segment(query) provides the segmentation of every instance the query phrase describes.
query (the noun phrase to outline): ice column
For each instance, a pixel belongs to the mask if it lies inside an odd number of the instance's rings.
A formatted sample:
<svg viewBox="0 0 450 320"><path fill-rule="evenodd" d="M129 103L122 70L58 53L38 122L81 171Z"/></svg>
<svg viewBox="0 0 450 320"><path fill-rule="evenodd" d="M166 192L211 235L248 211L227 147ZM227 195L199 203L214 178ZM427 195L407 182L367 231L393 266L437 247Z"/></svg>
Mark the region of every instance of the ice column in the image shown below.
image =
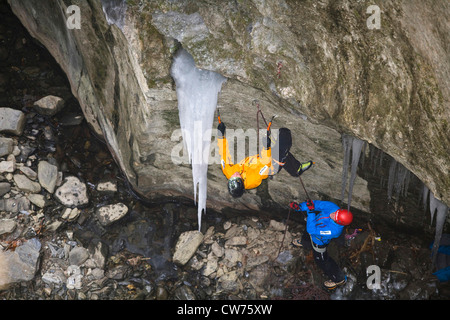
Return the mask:
<svg viewBox="0 0 450 320"><path fill-rule="evenodd" d="M198 227L199 231L201 227L201 220L202 210L206 211L208 161L210 152L211 132L218 97L222 84L227 79L219 74L211 71L196 68L194 60L190 54L182 48L176 55L171 70L171 74L175 81L178 101L179 116L183 139L192 168L194 191L194 199L197 203L198 209ZM197 187L198 189L198 202L197 199Z"/></svg>

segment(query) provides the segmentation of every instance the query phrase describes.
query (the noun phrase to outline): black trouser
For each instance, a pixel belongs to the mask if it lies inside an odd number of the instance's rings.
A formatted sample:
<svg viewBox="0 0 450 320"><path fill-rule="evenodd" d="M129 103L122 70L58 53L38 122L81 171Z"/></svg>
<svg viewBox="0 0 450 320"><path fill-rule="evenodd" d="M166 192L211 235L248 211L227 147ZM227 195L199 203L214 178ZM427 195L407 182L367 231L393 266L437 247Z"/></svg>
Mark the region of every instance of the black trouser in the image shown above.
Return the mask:
<svg viewBox="0 0 450 320"><path fill-rule="evenodd" d="M326 246L318 246L318 249L314 249L311 240L309 233L305 231L302 236L301 243L306 250L313 250L313 254L315 262L319 267L325 274L330 279L335 282L339 282L345 279L345 275L337 264L328 254L326 250ZM323 252L317 252L319 251L325 251Z"/></svg>
<svg viewBox="0 0 450 320"><path fill-rule="evenodd" d="M300 163L289 151L292 145L292 140L291 131L286 128L280 128L278 132L278 136L276 141L272 148L272 156L276 161L272 164L276 168L274 173L278 173L283 167L291 176L298 176L298 170L300 166ZM284 165L279 165L280 162Z"/></svg>

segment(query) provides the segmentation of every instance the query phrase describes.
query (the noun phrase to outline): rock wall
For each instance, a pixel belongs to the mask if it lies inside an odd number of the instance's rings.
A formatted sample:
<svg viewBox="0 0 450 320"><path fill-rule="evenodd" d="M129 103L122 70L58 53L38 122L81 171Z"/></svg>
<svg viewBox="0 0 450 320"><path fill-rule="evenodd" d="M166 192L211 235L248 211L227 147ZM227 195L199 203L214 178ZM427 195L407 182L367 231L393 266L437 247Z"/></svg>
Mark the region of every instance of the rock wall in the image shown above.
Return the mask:
<svg viewBox="0 0 450 320"><path fill-rule="evenodd" d="M219 97L221 115L228 128L245 130L256 127L256 109L252 102L257 98L266 117L277 114L274 127L289 127L294 137L292 152L300 161L315 160L316 166L302 176L312 197L325 196L339 200L343 157L340 133L348 133L369 142L391 155L424 181L436 197L450 205L449 88L450 81L448 45L450 5L445 1L379 1L381 29L368 29L366 22L370 15L366 9L373 3L366 1L287 1L257 0L241 2L233 1L127 1L127 9L122 29L107 23L99 1L61 1L57 3L32 0L9 0L12 9L32 35L47 48L64 70L88 120L96 132L105 137L111 151L135 190L149 198L193 195L191 171L188 164L173 164L173 153L180 145L178 114L175 88L169 72L172 56L181 45L193 55L199 67L216 71L228 78ZM301 184L283 172L236 201L227 194L225 179L218 165L211 165L208 174L208 206L217 209L228 207L245 210L286 204L293 199L304 200ZM366 181L357 177L352 205L368 211L370 198ZM66 11L69 4L80 7L81 29L68 29L66 23L71 14Z"/></svg>

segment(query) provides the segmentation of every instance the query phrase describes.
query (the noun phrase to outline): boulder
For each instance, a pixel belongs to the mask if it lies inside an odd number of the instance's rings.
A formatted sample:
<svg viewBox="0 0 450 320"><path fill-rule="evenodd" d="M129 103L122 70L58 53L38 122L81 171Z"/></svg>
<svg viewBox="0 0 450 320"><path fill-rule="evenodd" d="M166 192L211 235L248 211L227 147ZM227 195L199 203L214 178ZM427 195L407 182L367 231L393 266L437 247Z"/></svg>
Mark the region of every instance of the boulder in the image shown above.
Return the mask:
<svg viewBox="0 0 450 320"><path fill-rule="evenodd" d="M19 136L22 134L25 124L25 115L22 111L9 108L0 108L0 133L7 133Z"/></svg>
<svg viewBox="0 0 450 320"><path fill-rule="evenodd" d="M173 257L173 262L180 265L185 265L192 257L201 243L203 239L203 234L198 231L188 231L181 234L177 242L175 247L175 251Z"/></svg>
<svg viewBox="0 0 450 320"><path fill-rule="evenodd" d="M128 207L125 204L121 203L116 203L118 204L113 204L104 206L97 209L96 214L99 221L103 226L106 226L120 219L126 215L128 211Z"/></svg>
<svg viewBox="0 0 450 320"><path fill-rule="evenodd" d="M20 174L15 174L14 177L14 181L19 189L25 192L34 193L39 193L41 190L41 186L38 182L34 182L24 175Z"/></svg>
<svg viewBox="0 0 450 320"><path fill-rule="evenodd" d="M38 165L38 176L39 182L43 188L47 190L49 193L53 193L55 189L57 180L58 178L58 168L54 165L51 164L46 161L40 161Z"/></svg>
<svg viewBox="0 0 450 320"><path fill-rule="evenodd" d="M43 115L50 116L52 116L59 112L64 106L65 102L62 98L51 95L44 97L34 103L33 108L39 113Z"/></svg>
<svg viewBox="0 0 450 320"><path fill-rule="evenodd" d="M14 140L10 138L8 138L0 137L0 157L6 156L12 153L13 152L14 144Z"/></svg>
<svg viewBox="0 0 450 320"><path fill-rule="evenodd" d="M54 196L59 202L67 207L75 207L84 205L88 204L89 200L87 192L86 184L80 181L77 177L69 176L64 181L62 185L55 191Z"/></svg>

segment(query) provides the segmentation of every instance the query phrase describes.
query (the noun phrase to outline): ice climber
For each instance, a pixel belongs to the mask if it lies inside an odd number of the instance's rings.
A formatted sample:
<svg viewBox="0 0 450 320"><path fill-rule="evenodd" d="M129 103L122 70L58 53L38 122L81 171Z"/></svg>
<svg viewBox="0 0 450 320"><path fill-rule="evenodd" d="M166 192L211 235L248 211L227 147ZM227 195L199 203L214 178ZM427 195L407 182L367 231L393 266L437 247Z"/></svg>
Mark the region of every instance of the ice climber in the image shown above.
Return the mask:
<svg viewBox="0 0 450 320"><path fill-rule="evenodd" d="M327 247L332 239L338 238L342 233L344 226L348 225L353 221L353 216L351 212L338 206L332 202L316 200L309 200L299 204L296 202L291 202L289 207L298 212L306 212L307 216L306 221L306 229L301 238L293 240L292 244L298 247L302 247L308 250L313 250L314 259L319 268L320 268L330 280L325 281L324 285L327 289L331 290L346 283L347 277L338 265L327 253Z"/></svg>
<svg viewBox="0 0 450 320"><path fill-rule="evenodd" d="M229 151L228 142L225 136L226 128L224 122L219 122L218 129L218 140L219 152L221 159L221 167L224 174L228 180L228 189L230 194L234 197L241 197L246 189L252 189L258 187L264 179L274 175L284 168L290 175L295 177L299 176L313 165L312 160L301 164L289 151L292 145L292 138L290 130L286 128L280 128L277 139L271 148L272 141L269 129L263 140L264 147L260 154L247 157L235 165Z"/></svg>

